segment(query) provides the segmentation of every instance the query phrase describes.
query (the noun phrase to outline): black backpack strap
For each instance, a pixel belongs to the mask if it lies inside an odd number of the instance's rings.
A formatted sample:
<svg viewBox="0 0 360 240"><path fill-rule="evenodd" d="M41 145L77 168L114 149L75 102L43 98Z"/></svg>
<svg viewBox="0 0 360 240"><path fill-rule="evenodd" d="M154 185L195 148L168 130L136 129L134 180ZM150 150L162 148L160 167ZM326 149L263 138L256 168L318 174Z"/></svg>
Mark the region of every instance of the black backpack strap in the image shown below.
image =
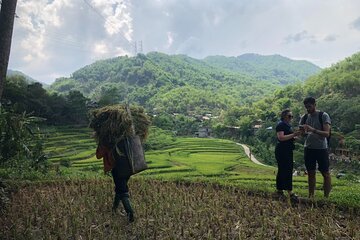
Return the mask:
<svg viewBox="0 0 360 240"><path fill-rule="evenodd" d="M324 112L321 112L320 110L319 115L319 121L321 125L321 130L323 131L324 130L323 127L323 117L322 119L323 115Z"/></svg>
<svg viewBox="0 0 360 240"><path fill-rule="evenodd" d="M301 120L301 124L305 124L308 117L308 116L307 112L302 118Z"/></svg>

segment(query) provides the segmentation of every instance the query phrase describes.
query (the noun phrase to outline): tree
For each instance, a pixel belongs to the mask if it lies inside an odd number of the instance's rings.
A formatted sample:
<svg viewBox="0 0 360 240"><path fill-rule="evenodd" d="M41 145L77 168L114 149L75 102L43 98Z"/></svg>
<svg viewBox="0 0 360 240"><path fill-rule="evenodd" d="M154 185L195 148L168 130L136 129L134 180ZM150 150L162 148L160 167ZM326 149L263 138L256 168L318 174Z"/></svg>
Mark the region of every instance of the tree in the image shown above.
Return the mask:
<svg viewBox="0 0 360 240"><path fill-rule="evenodd" d="M1 4L0 19L0 99L1 99L4 86L8 64L11 46L11 42L16 8L17 0L2 0Z"/></svg>
<svg viewBox="0 0 360 240"><path fill-rule="evenodd" d="M81 92L77 91L70 91L66 97L67 101L69 107L67 111L68 118L72 121L71 122L79 124L83 124L87 122L87 113L86 102L88 99L83 96Z"/></svg>

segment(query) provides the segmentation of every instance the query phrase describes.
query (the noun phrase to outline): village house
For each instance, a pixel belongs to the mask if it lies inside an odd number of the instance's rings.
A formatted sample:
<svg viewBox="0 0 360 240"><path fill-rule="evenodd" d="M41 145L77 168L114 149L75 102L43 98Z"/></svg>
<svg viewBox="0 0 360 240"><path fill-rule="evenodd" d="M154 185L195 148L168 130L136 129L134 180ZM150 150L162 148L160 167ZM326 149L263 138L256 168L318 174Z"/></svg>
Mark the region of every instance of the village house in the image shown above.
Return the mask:
<svg viewBox="0 0 360 240"><path fill-rule="evenodd" d="M212 130L210 128L206 127L200 127L197 132L194 133L195 136L201 138L206 138L211 136Z"/></svg>

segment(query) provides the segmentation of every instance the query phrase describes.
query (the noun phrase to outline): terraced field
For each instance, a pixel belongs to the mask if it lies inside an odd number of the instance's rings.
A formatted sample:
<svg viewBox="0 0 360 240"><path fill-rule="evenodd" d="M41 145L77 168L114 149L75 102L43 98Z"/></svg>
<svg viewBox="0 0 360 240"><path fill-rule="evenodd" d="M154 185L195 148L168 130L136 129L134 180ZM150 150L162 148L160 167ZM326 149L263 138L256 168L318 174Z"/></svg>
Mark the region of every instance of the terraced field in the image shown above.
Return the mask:
<svg viewBox="0 0 360 240"><path fill-rule="evenodd" d="M219 139L183 138L178 138L175 143L166 149L146 152L146 158L150 169L140 174L143 176L148 176L154 178L189 179L198 178L207 179L222 178L223 180L240 181L246 181L255 177L265 179L273 179L274 168L258 166L250 161L246 156L242 148L231 141ZM86 128L80 128L63 127L47 129L46 133L47 139L45 147L49 159L54 165L67 166L71 169L76 170L93 169L96 165L100 171L102 165L102 161L95 158L96 143L91 137L91 131Z"/></svg>
<svg viewBox="0 0 360 240"><path fill-rule="evenodd" d="M45 132L46 139L45 144L45 151L48 156L49 160L54 164L58 164L66 162L70 163L71 167L77 168L80 167L85 167L95 165L100 165L103 163L98 160L97 161L95 156L96 144L94 140L91 136L91 132L89 128L63 127L56 128L47 128Z"/></svg>
<svg viewBox="0 0 360 240"><path fill-rule="evenodd" d="M170 146L161 150L146 152L146 159L150 168L135 177L165 180L177 180L195 182L210 182L219 183L223 185L235 185L245 189L260 191L271 192L275 190L275 182L276 168L257 165L250 161L243 151L242 147L237 145L233 141L218 139L186 138L179 138ZM50 161L68 173L72 173L90 171L98 176L102 175L102 160L96 159L95 154L96 145L94 139L91 138L91 131L87 128L63 127L48 129L46 133L47 137L46 150L49 157ZM360 184L333 178L333 191L331 200L335 202L340 202L352 206L360 206ZM294 177L294 188L297 193L303 196L307 196L307 179L303 176ZM322 177L318 175L317 182L317 189L322 189ZM322 191L317 191L317 197L322 198Z"/></svg>

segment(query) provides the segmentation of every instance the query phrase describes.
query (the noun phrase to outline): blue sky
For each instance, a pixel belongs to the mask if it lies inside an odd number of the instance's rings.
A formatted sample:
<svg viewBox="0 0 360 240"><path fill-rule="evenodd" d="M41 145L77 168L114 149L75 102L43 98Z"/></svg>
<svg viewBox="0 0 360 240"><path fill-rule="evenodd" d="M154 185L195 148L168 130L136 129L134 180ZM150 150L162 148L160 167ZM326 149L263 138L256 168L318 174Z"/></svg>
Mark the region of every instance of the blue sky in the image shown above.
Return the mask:
<svg viewBox="0 0 360 240"><path fill-rule="evenodd" d="M237 56L246 53L256 53L264 55L279 54L290 58L307 60L321 67L326 67L360 51L360 1L356 0L341 1L337 0L179 0L27 0L18 0L17 13L19 17L15 19L12 48L9 65L11 70L19 70L42 82L50 83L59 77L67 77L76 70L97 60L124 55L133 55L135 41L139 52L141 41L143 53L158 51L170 54L186 54L192 57L201 58L211 55Z"/></svg>

